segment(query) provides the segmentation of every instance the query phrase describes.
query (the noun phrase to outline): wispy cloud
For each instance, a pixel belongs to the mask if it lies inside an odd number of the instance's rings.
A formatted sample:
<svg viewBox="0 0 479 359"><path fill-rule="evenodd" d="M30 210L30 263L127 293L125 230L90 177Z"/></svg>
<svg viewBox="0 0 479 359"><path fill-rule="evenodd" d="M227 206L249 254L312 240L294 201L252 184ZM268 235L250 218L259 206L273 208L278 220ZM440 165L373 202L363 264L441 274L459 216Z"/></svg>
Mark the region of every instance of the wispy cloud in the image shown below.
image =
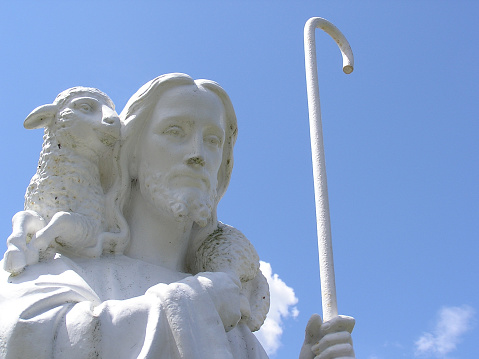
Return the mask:
<svg viewBox="0 0 479 359"><path fill-rule="evenodd" d="M446 355L454 351L465 333L472 328L472 324L475 314L474 308L465 305L460 307L444 307L440 309L435 327L433 331L424 333L415 343L416 349L416 356L422 356L438 358L446 358Z"/></svg>
<svg viewBox="0 0 479 359"><path fill-rule="evenodd" d="M283 332L282 326L283 320L289 317L296 317L300 313L295 306L298 301L292 288L288 286L281 280L277 274L273 274L272 269L270 264L265 262L261 262L260 265L261 270L268 282L270 288L271 300L270 309L264 324L259 331L255 333L258 339L268 354L269 355L273 355L281 345L281 336Z"/></svg>

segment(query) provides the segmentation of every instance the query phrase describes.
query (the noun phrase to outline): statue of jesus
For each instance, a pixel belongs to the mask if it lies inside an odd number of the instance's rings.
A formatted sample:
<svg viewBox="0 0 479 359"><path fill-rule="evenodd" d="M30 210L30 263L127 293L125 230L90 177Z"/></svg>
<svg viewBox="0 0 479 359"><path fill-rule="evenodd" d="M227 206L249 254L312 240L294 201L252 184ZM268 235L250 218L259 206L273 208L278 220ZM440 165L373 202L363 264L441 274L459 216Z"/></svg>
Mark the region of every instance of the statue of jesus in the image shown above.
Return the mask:
<svg viewBox="0 0 479 359"><path fill-rule="evenodd" d="M167 74L148 82L133 95L120 115L121 135L119 156L111 158L116 163L105 182L111 185L105 191L105 210L113 220L107 231L100 235L102 251L96 255L83 251L76 256L73 245L65 251L55 238L47 252L56 252L55 257L38 255L39 261L26 266L20 274L1 270L0 278L0 358L79 358L128 359L132 358L183 359L265 359L267 355L252 332L260 327L265 318L269 301L267 284L260 270L257 254L241 232L218 221L216 209L228 186L233 166L233 149L237 133L236 117L229 97L217 83L205 80L194 80L183 74ZM313 315L308 324L300 359L354 357L350 332L354 323L352 318L340 316L323 325L319 316ZM25 238L23 248L29 248L35 240L34 232L31 240Z"/></svg>

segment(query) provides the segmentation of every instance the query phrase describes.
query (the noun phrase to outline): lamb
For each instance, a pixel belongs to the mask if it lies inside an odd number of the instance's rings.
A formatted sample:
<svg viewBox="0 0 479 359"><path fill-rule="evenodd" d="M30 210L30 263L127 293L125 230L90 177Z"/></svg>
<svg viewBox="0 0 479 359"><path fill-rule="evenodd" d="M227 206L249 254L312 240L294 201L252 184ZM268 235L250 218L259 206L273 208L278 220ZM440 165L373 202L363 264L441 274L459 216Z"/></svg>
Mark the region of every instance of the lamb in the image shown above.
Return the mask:
<svg viewBox="0 0 479 359"><path fill-rule="evenodd" d="M12 219L13 231L7 241L7 251L4 257L4 269L13 274L18 274L27 266L50 257L57 252L95 257L101 255L103 248L103 242L100 235L110 230L114 221L106 215L106 192L113 185L110 181L115 170L119 148L120 130L120 122L113 103L107 95L95 88L74 87L59 94L53 103L36 108L25 120L24 127L28 129L45 128L44 140L36 174L32 178L25 194L24 211L18 212Z"/></svg>
<svg viewBox="0 0 479 359"><path fill-rule="evenodd" d="M224 272L241 281L242 288L240 293L241 297L241 309L242 317L241 321L245 322L252 332L259 329L263 323L269 310L269 288L266 279L261 272L259 268L259 257L255 249L248 239L237 229L228 225L219 222L217 229L200 244L190 266L193 273L206 272Z"/></svg>

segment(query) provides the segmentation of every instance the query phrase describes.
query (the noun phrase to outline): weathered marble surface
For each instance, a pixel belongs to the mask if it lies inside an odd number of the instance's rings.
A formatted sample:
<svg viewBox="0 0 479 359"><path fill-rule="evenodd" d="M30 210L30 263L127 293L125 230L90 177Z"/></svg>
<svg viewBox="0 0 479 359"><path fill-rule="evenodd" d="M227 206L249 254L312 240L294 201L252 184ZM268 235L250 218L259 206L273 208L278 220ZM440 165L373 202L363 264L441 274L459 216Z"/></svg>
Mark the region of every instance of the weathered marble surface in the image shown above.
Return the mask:
<svg viewBox="0 0 479 359"><path fill-rule="evenodd" d="M194 80L184 74L167 74L148 82L133 95L119 117L110 99L98 90L80 88L62 93L53 103L34 110L24 123L27 128L45 127L46 136L37 172L27 190L25 210L15 215L0 275L0 358L267 358L266 354L252 332L259 329L265 318L269 304L268 286L259 268L259 258L253 246L240 231L217 220L216 208L228 185L233 165L233 148L237 133L236 117L228 96L220 86L212 81ZM354 324L353 318L339 317L322 326L320 316L313 316L306 330L306 339L299 358L335 358L353 356L350 332Z"/></svg>

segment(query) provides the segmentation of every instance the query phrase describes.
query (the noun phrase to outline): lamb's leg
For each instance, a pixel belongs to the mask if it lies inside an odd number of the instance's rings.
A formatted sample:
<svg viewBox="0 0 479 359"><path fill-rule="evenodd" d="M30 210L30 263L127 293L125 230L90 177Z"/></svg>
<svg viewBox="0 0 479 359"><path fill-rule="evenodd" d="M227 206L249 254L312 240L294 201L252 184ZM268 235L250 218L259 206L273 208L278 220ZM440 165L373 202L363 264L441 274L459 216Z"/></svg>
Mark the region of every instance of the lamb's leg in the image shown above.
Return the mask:
<svg viewBox="0 0 479 359"><path fill-rule="evenodd" d="M26 266L35 263L39 261L39 252L30 246L29 243L36 232L45 226L46 222L39 214L30 210L25 211L21 211L15 214L12 219L12 233L7 240L7 251L5 252L3 265L5 270L15 275L23 271Z"/></svg>
<svg viewBox="0 0 479 359"><path fill-rule="evenodd" d="M52 218L47 226L37 232L35 237L31 243L41 252L46 251L49 246L54 243L57 248L69 252L73 252L90 246L95 243L96 237L99 231L95 221L81 214L66 212L57 212Z"/></svg>

